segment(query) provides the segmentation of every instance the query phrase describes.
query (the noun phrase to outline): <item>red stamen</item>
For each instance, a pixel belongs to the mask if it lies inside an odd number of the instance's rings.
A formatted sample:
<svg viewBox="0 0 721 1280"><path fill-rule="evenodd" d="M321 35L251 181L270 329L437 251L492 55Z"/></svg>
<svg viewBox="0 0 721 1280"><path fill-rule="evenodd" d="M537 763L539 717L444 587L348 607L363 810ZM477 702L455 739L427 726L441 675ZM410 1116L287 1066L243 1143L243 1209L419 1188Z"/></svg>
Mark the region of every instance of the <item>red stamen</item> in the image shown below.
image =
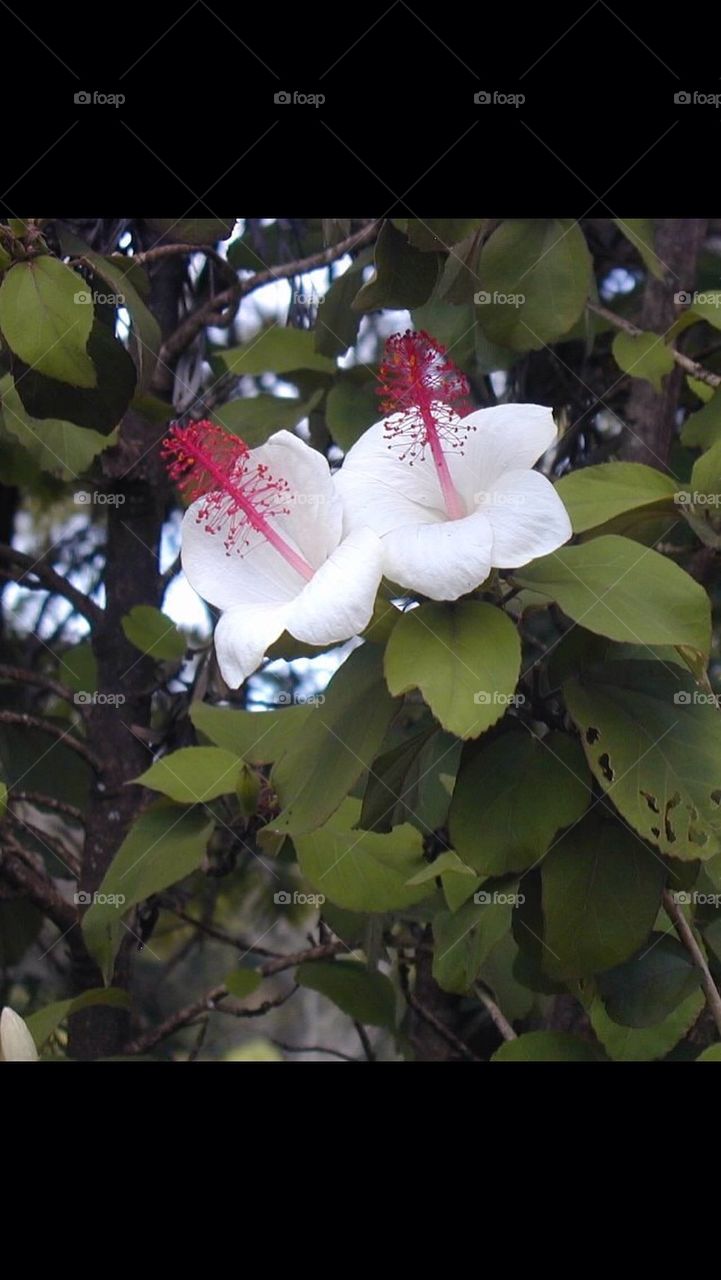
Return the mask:
<svg viewBox="0 0 721 1280"><path fill-rule="evenodd" d="M265 539L308 581L315 571L286 541L268 520L269 516L289 515L292 496L286 479L273 477L265 464L253 462L251 452L245 442L205 419L183 427L174 424L160 449L170 475L189 502L204 498L196 516L196 522L205 524L205 531L213 535L223 530L226 554L242 554L261 539ZM259 535L254 541L251 533Z"/></svg>
<svg viewBox="0 0 721 1280"><path fill-rule="evenodd" d="M445 348L424 332L408 332L391 336L386 343L385 359L380 367L381 408L390 415L384 425L390 448L402 447L401 460L424 460L426 447L431 450L448 514L453 519L465 516L465 509L452 481L444 453L453 450L461 452L471 426L464 426L458 412L469 393L468 380L446 355Z"/></svg>

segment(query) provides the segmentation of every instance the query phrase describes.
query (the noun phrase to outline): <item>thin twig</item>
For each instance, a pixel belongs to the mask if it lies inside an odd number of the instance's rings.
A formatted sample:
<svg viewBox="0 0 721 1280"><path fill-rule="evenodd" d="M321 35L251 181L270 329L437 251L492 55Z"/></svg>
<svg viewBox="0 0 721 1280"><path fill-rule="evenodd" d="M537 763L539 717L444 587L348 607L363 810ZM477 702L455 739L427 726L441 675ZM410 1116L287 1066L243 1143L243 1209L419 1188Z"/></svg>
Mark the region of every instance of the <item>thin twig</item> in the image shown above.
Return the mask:
<svg viewBox="0 0 721 1280"><path fill-rule="evenodd" d="M48 808L54 811L61 813L82 824L85 824L85 816L81 810L68 802L34 791L19 791L11 790L8 797L9 801L21 801Z"/></svg>
<svg viewBox="0 0 721 1280"><path fill-rule="evenodd" d="M30 899L64 934L79 920L75 907L59 894L50 878L37 868L32 854L22 846L8 833L3 833L0 851L0 870L4 878L15 888Z"/></svg>
<svg viewBox="0 0 721 1280"><path fill-rule="evenodd" d="M680 907L669 890L664 889L663 894L664 909L674 925L680 940L688 952L701 977L701 982L709 1009L714 1019L717 1029L721 1034L721 994L716 986L705 957L697 942L694 934Z"/></svg>
<svg viewBox="0 0 721 1280"><path fill-rule="evenodd" d="M337 1050L320 1046L293 1046L273 1038L272 1043L285 1052L294 1053L323 1053L350 1062L356 1062L359 1060L352 1056Z"/></svg>
<svg viewBox="0 0 721 1280"><path fill-rule="evenodd" d="M48 721L29 714L10 711L0 710L0 722L27 728L33 728L41 730L67 746L78 754L97 772L101 772L101 767L97 759L85 743L76 738L66 730Z"/></svg>
<svg viewBox="0 0 721 1280"><path fill-rule="evenodd" d="M0 679L8 679L38 687L53 693L58 697L66 701L73 702L74 694L72 690L52 678L41 673L0 662Z"/></svg>
<svg viewBox="0 0 721 1280"><path fill-rule="evenodd" d="M721 387L721 376L712 372L674 347L668 346L666 348L676 364L692 377L714 388ZM588 300L587 306L589 310L608 322L618 329L634 337L641 336L644 331L634 324L607 308Z"/></svg>
<svg viewBox="0 0 721 1280"><path fill-rule="evenodd" d="M498 1006L488 993L478 984L475 989L479 999L488 1012L494 1024L504 1040L509 1041L517 1038L517 1034Z"/></svg>
<svg viewBox="0 0 721 1280"><path fill-rule="evenodd" d="M16 567L9 569L10 576L30 589L43 589L62 596L72 604L77 612L84 616L91 623L98 624L103 621L104 611L86 595L42 560L33 560L30 556L4 544L0 544L0 562ZM35 582L26 580L29 573L39 580Z"/></svg>

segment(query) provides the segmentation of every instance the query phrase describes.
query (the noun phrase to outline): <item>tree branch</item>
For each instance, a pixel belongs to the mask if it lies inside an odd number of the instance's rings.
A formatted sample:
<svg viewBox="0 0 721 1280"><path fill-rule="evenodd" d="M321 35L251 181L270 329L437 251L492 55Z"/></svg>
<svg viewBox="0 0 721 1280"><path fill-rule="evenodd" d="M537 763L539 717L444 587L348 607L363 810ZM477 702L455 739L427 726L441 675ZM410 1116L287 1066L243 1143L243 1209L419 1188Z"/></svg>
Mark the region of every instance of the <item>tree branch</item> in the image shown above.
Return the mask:
<svg viewBox="0 0 721 1280"><path fill-rule="evenodd" d="M67 729L63 730L57 725L32 715L10 711L0 710L0 722L23 727L39 729L63 743L78 754L97 772L101 771L101 765L86 744L73 736Z"/></svg>
<svg viewBox="0 0 721 1280"><path fill-rule="evenodd" d="M0 679L4 678L42 688L69 702L73 702L74 695L72 690L53 679L41 673L3 663L0 663Z"/></svg>
<svg viewBox="0 0 721 1280"><path fill-rule="evenodd" d="M504 1040L509 1041L517 1038L517 1034L498 1006L488 993L478 983L475 988L477 996L488 1012L494 1024Z"/></svg>
<svg viewBox="0 0 721 1280"><path fill-rule="evenodd" d="M714 388L721 386L721 376L707 369L683 353L672 347L667 348L675 363L688 374L694 378ZM618 329L634 337L640 336L644 331L636 325L607 308L588 300L586 308L608 322Z"/></svg>
<svg viewBox="0 0 721 1280"><path fill-rule="evenodd" d="M14 581L21 582L30 589L48 590L63 597L73 605L76 611L86 618L91 624L97 624L103 620L104 611L65 578L41 560L36 560L10 546L0 544L0 562L10 566L9 575ZM26 581L28 574L32 574L38 581Z"/></svg>
<svg viewBox="0 0 721 1280"><path fill-rule="evenodd" d="M680 940L688 952L701 977L701 982L708 1006L720 1035L721 1033L721 995L715 984L705 957L697 942L694 934L680 907L669 890L664 889L663 894L664 909L674 925Z"/></svg>
<svg viewBox="0 0 721 1280"><path fill-rule="evenodd" d="M35 865L31 854L26 850L8 833L4 832L2 836L2 846L0 850L0 869L4 877L13 887L26 896L65 934L79 920L76 908L57 891L49 877L41 873Z"/></svg>

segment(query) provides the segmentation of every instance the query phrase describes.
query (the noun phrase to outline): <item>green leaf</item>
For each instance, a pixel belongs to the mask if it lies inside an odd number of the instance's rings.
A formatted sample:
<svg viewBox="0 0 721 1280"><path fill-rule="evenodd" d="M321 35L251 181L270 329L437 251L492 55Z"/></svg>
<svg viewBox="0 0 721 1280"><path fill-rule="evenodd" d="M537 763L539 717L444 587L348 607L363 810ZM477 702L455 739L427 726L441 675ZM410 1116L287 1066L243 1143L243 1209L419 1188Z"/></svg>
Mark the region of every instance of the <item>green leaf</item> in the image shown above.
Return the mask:
<svg viewBox="0 0 721 1280"><path fill-rule="evenodd" d="M96 371L86 349L94 318L94 308L85 283L73 270L49 255L43 255L15 265L6 273L0 286L0 328L11 350L25 362L47 376L78 387L93 388L96 384Z"/></svg>
<svg viewBox="0 0 721 1280"><path fill-rule="evenodd" d="M190 718L196 729L207 737L215 744L250 764L266 764L276 762L303 730L309 716L317 714L317 708L309 705L292 706L279 711L252 712L239 709L220 708L195 701L190 708Z"/></svg>
<svg viewBox="0 0 721 1280"><path fill-rule="evenodd" d="M464 750L463 762L450 807L449 820L450 837L462 860L482 875L499 875L525 870L543 858L557 831L578 821L588 805L591 795L591 782L580 746L570 735L553 731L543 740L522 729Z"/></svg>
<svg viewBox="0 0 721 1280"><path fill-rule="evenodd" d="M410 309L424 303L432 292L438 276L441 262L439 255L424 253L414 248L400 231L396 230L389 220L382 225L376 244L374 258L375 274L358 292L352 305L356 311L363 312L385 309Z"/></svg>
<svg viewBox="0 0 721 1280"><path fill-rule="evenodd" d="M515 1062L522 1061L548 1061L552 1062L575 1061L602 1061L602 1053L591 1044L569 1033L546 1031L529 1032L503 1044L492 1056L491 1061Z"/></svg>
<svg viewBox="0 0 721 1280"><path fill-rule="evenodd" d="M565 833L548 853L541 867L544 936L543 967L552 978L586 977L616 966L634 953L649 937L659 910L666 869L662 862L619 822L602 820L596 811Z"/></svg>
<svg viewBox="0 0 721 1280"><path fill-rule="evenodd" d="M219 241L229 239L237 219L207 218L169 218L161 219L151 218L145 220L164 240L176 243L186 243L194 245L212 245Z"/></svg>
<svg viewBox="0 0 721 1280"><path fill-rule="evenodd" d="M486 220L479 218L432 218L425 221L414 219L405 219L406 225L403 229L412 245L422 251L437 251L446 252L469 236L476 234Z"/></svg>
<svg viewBox="0 0 721 1280"><path fill-rule="evenodd" d="M698 447L705 449L716 443L721 437L721 389L717 389L709 401L699 410L688 417L681 430L681 439L683 444L690 448Z"/></svg>
<svg viewBox="0 0 721 1280"><path fill-rule="evenodd" d="M26 411L9 374L0 381L0 401L2 409L2 420L5 430L21 443L40 468L66 480L76 479L87 470L98 453L115 443L114 437L81 427L69 422L49 419L32 419Z"/></svg>
<svg viewBox="0 0 721 1280"><path fill-rule="evenodd" d="M591 258L584 236L577 224L569 219L503 220L483 246L479 262L480 283L477 289L488 297L476 313L486 336L496 343L518 350L533 350L555 341L569 331L583 311L591 284ZM511 297L522 302L502 301Z"/></svg>
<svg viewBox="0 0 721 1280"><path fill-rule="evenodd" d="M132 781L162 793L178 803L187 804L206 803L222 795L234 793L241 767L241 760L235 755L218 747L189 747L180 749L157 761L147 770Z"/></svg>
<svg viewBox="0 0 721 1280"><path fill-rule="evenodd" d="M378 970L370 970L362 963L352 960L304 962L295 970L299 986L318 992L329 999L348 1016L362 1024L383 1027L389 1030L395 1030L395 994L391 981Z"/></svg>
<svg viewBox="0 0 721 1280"><path fill-rule="evenodd" d="M612 1022L600 998L594 999L590 1006L589 1015L593 1030L609 1056L613 1061L648 1061L663 1058L685 1037L697 1020L705 1004L703 992L696 989L661 1021L652 1027L640 1028L625 1027Z"/></svg>
<svg viewBox="0 0 721 1280"><path fill-rule="evenodd" d="M293 397L284 397L263 393L256 396L236 399L227 402L212 413L212 419L230 432L243 438L250 447L261 445L275 432L284 429L291 431L310 414L323 398L323 390L319 390L306 400Z"/></svg>
<svg viewBox="0 0 721 1280"><path fill-rule="evenodd" d="M632 335L620 330L614 337L612 347L614 357L621 370L636 378L641 378L650 382L658 392L662 391L662 379L674 369L674 361L671 351L664 343L663 336L652 332L645 332L638 335Z"/></svg>
<svg viewBox="0 0 721 1280"><path fill-rule="evenodd" d="M136 605L121 620L121 625L126 638L143 653L151 656L158 661L178 661L183 658L187 647L185 638L170 618L158 609L148 605Z"/></svg>
<svg viewBox="0 0 721 1280"><path fill-rule="evenodd" d="M162 799L140 814L120 846L82 922L83 933L88 950L99 965L106 981L110 980L116 953L124 932L122 919L136 904L184 879L200 866L213 828L213 819L203 809L183 809Z"/></svg>
<svg viewBox="0 0 721 1280"><path fill-rule="evenodd" d="M479 228L458 243L448 256L436 291L438 296L446 303L470 307L473 303L475 295L480 286L478 271L478 265L483 227ZM471 312L472 320L476 319ZM488 221L483 219L483 225Z"/></svg>
<svg viewBox="0 0 721 1280"><path fill-rule="evenodd" d="M610 535L595 538L578 546L565 547L513 573L515 582L555 601L568 616L589 630L617 641L631 643L685 645L707 656L710 644L710 605L705 590L676 564L661 554L625 538Z"/></svg>
<svg viewBox="0 0 721 1280"><path fill-rule="evenodd" d="M65 420L92 432L107 435L118 425L133 398L136 386L136 369L130 356L109 325L97 318L91 332L87 349L97 373L97 385L91 389L80 388L49 378L17 359L13 359L13 373L18 394L27 414L38 419Z"/></svg>
<svg viewBox="0 0 721 1280"><path fill-rule="evenodd" d="M375 379L359 378L358 374L364 374L364 369L341 370L327 397L326 404L326 420L328 429L335 443L346 453L365 430L379 420L381 413L376 392L378 384Z"/></svg>
<svg viewBox="0 0 721 1280"><path fill-rule="evenodd" d="M230 994L242 1000L256 991L262 983L262 974L249 967L240 967L229 974L223 981Z"/></svg>
<svg viewBox="0 0 721 1280"><path fill-rule="evenodd" d="M439 731L431 723L410 739L377 757L370 772L363 800L361 827L380 831L387 831L407 820L427 834L445 824L451 792L460 754L460 743L452 736Z"/></svg>
<svg viewBox="0 0 721 1280"><path fill-rule="evenodd" d="M588 763L601 786L610 794L617 809L643 838L659 847L665 855L687 861L710 858L721 849L721 716L687 673L649 661L612 661L587 668L564 684L564 697L569 711L580 732Z"/></svg>
<svg viewBox="0 0 721 1280"><path fill-rule="evenodd" d="M302 873L312 886L332 902L350 911L379 913L404 908L427 897L429 891L425 885L408 886L408 880L425 865L422 838L419 832L407 823L397 827L390 833L365 832L353 828L359 817L359 802L347 798L327 824L311 834L293 834L293 840Z"/></svg>
<svg viewBox="0 0 721 1280"><path fill-rule="evenodd" d="M90 691L98 688L98 681L97 662L90 641L83 641L62 653L60 677L65 685L69 687L75 692Z"/></svg>
<svg viewBox="0 0 721 1280"><path fill-rule="evenodd" d="M518 885L517 881L504 883L500 896L491 894L488 903L467 902L455 912L438 912L433 918L434 949L432 971L434 979L444 990L461 994L472 988L481 966L499 941L510 930L513 901Z"/></svg>
<svg viewBox="0 0 721 1280"><path fill-rule="evenodd" d="M681 943L671 936L653 933L639 956L599 976L597 983L598 990L608 1015L614 1023L633 1028L653 1027L664 1022L699 986L699 974Z"/></svg>
<svg viewBox="0 0 721 1280"><path fill-rule="evenodd" d="M707 1047L698 1057L695 1061L706 1061L721 1062L721 1042Z"/></svg>
<svg viewBox="0 0 721 1280"><path fill-rule="evenodd" d="M663 280L667 269L654 251L654 241L655 237L653 220L649 218L614 218L613 221L625 237L634 245L647 269L656 279Z"/></svg>
<svg viewBox="0 0 721 1280"><path fill-rule="evenodd" d="M28 1016L26 1022L39 1051L59 1025L70 1015L86 1008L101 1005L119 1008L129 1008L130 998L128 992L118 988L107 987L86 990L79 996L50 1004Z"/></svg>
<svg viewBox="0 0 721 1280"><path fill-rule="evenodd" d="M373 249L369 245L354 261L348 269L334 280L318 309L315 330L315 347L320 354L332 358L343 355L356 343L361 315L351 306L362 282L362 270L372 260Z"/></svg>
<svg viewBox="0 0 721 1280"><path fill-rule="evenodd" d="M396 706L388 694L382 675L382 650L377 646L365 644L351 653L329 683L323 704L316 708L304 727L304 732L274 766L272 781L284 811L272 823L273 829L293 834L312 831L324 823L348 794L364 770L369 768L379 749Z"/></svg>
<svg viewBox="0 0 721 1280"><path fill-rule="evenodd" d="M674 479L654 468L639 463L609 462L581 469L562 477L556 484L556 491L567 509L575 533L581 533L627 512L662 503L668 508L669 515L678 514L673 502L676 486Z"/></svg>
<svg viewBox="0 0 721 1280"><path fill-rule="evenodd" d="M332 373L335 367L333 361L317 353L314 346L314 335L312 331L292 328L282 328L275 323L250 341L238 347L215 352L215 358L225 370L238 376L271 373L281 374L297 370L314 370L325 373Z"/></svg>
<svg viewBox="0 0 721 1280"><path fill-rule="evenodd" d="M502 716L512 699L520 671L521 648L517 630L507 616L493 605L472 601L462 601L455 604L427 603L404 613L395 626L386 648L385 673L390 691L396 696L418 687L434 714L444 728L464 739L478 737Z"/></svg>

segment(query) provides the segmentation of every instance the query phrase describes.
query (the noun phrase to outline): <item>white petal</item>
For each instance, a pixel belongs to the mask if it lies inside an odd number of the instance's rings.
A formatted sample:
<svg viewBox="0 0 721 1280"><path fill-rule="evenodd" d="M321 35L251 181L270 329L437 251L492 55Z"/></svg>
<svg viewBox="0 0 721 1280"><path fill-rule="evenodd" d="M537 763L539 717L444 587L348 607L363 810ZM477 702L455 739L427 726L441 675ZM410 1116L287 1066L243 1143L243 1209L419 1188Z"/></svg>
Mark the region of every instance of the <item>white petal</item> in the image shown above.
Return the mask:
<svg viewBox="0 0 721 1280"><path fill-rule="evenodd" d="M342 467L334 477L334 483L343 501L345 529L368 526L380 535L406 524L445 519L444 506L437 474L429 450L423 460L401 460L398 448L389 448L383 421L365 431L347 454Z"/></svg>
<svg viewBox="0 0 721 1280"><path fill-rule="evenodd" d="M38 1060L38 1055L33 1038L24 1020L9 1007L4 1007L0 1016L0 1058L5 1061L33 1061Z"/></svg>
<svg viewBox="0 0 721 1280"><path fill-rule="evenodd" d="M512 568L527 564L531 560L554 551L571 537L572 528L566 509L550 481L536 471L518 470L508 472L496 482L481 508L487 516L493 531L491 565L501 568Z"/></svg>
<svg viewBox="0 0 721 1280"><path fill-rule="evenodd" d="M380 539L370 529L364 528L350 533L317 572L290 608L289 631L298 639L310 644L322 645L339 642L357 634L365 628L370 620L382 573L383 549Z"/></svg>
<svg viewBox="0 0 721 1280"><path fill-rule="evenodd" d="M385 556L384 571L392 581L403 587L420 592L434 600L453 600L479 586L489 575L491 563L492 530L485 512L477 512L463 519L431 524L417 524L394 531L383 538Z"/></svg>
<svg viewBox="0 0 721 1280"><path fill-rule="evenodd" d="M201 498L187 509L181 527L181 558L183 569L192 587L209 603L220 609L228 609L245 601L255 604L277 604L289 601L302 590L305 580L265 539L255 542L240 553L236 550L227 553L222 530L212 534L196 519L205 502Z"/></svg>
<svg viewBox="0 0 721 1280"><path fill-rule="evenodd" d="M289 612L289 604L242 604L229 609L223 613L216 626L214 640L219 667L223 678L230 688L236 688L259 667L268 648L285 631Z"/></svg>
<svg viewBox="0 0 721 1280"><path fill-rule="evenodd" d="M464 429L470 428L461 454L452 451L446 454L451 475L459 492L473 510L474 493L491 489L500 475L509 470L530 469L556 439L557 431L550 408L532 404L507 404L474 411L462 420Z"/></svg>
<svg viewBox="0 0 721 1280"><path fill-rule="evenodd" d="M318 568L338 545L342 530L342 504L333 484L327 460L321 453L287 430L273 434L266 443L251 451L253 462L267 464L273 476L285 478L289 485L289 514L272 518L279 533L293 543L312 567Z"/></svg>

